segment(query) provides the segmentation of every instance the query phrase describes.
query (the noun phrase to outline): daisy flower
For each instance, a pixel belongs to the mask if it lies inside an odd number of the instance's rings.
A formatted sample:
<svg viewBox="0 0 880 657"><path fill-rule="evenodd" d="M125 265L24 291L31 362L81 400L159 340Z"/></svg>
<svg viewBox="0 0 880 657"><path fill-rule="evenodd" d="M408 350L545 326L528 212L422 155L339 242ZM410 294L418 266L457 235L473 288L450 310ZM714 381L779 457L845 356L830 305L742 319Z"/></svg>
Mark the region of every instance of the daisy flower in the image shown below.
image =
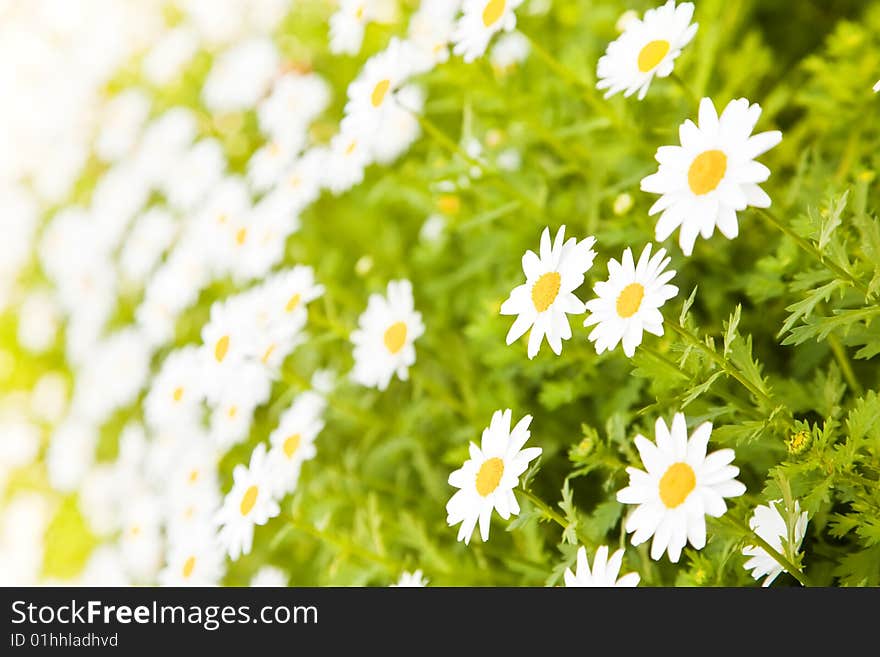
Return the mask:
<svg viewBox="0 0 880 657"><path fill-rule="evenodd" d="M256 109L260 130L272 139L283 144L300 143L307 132L309 126L329 105L332 93L330 85L318 74L311 72L305 73L289 72L276 79L268 96L260 102Z"/></svg>
<svg viewBox="0 0 880 657"><path fill-rule="evenodd" d="M541 454L541 447L522 448L530 436L529 426L533 416L525 415L511 431L512 410L495 411L488 428L484 429L479 448L473 441L469 445L470 458L460 468L449 475L448 483L459 489L446 504L448 525L452 526L461 523L457 539L468 544L478 522L483 542L488 541L492 511L496 510L503 519L519 514L520 508L513 492L519 482L519 478L527 469L530 462Z"/></svg>
<svg viewBox="0 0 880 657"><path fill-rule="evenodd" d="M703 97L699 110L699 127L687 119L679 130L681 146L660 146L655 156L660 165L657 173L648 176L641 181L641 190L662 195L649 210L650 215L662 213L655 227L656 240L663 241L680 227L679 243L685 255L691 255L698 234L710 238L716 226L725 237L732 239L738 235L737 213L749 206L764 208L771 206L771 200L758 184L769 179L770 169L753 160L779 143L783 137L780 131L771 131L751 135L761 113L761 107L742 98L730 102L719 117L711 100Z"/></svg>
<svg viewBox="0 0 880 657"><path fill-rule="evenodd" d="M339 8L329 19L330 31L329 49L331 53L340 54L356 55L361 49L366 24L373 19L372 5L375 0L341 0Z"/></svg>
<svg viewBox="0 0 880 657"><path fill-rule="evenodd" d="M513 289L509 297L501 306L501 315L518 315L506 336L506 343L510 345L531 329L528 345L528 358L535 358L545 336L550 347L557 356L561 353L562 341L570 338L572 334L566 314L582 314L586 307L573 293L584 281L584 274L591 268L596 254L592 249L596 238L589 237L579 241L575 238L565 239L565 226L561 226L551 247L549 228L545 228L541 236L539 255L528 249L521 260L526 279L525 283Z"/></svg>
<svg viewBox="0 0 880 657"><path fill-rule="evenodd" d="M288 575L280 568L273 566L262 566L254 575L251 580L249 586L252 587L288 587Z"/></svg>
<svg viewBox="0 0 880 657"><path fill-rule="evenodd" d="M371 153L370 142L372 135L366 131L351 128L350 124L346 124L341 131L332 138L324 162L323 183L334 195L338 195L363 182L365 168L370 164L370 157Z"/></svg>
<svg viewBox="0 0 880 657"><path fill-rule="evenodd" d="M641 344L644 330L659 337L663 335L663 317L659 309L665 302L678 294L678 287L667 284L677 273L673 270L664 271L671 259L667 257L665 249L660 249L651 257L652 244L648 244L635 265L630 247L625 250L620 263L613 259L608 262L609 278L605 281L596 283L593 288L598 297L586 303L586 308L590 313L584 321L584 327L596 325L587 338L595 343L597 354L614 349L621 341L625 355L632 357L637 346Z"/></svg>
<svg viewBox="0 0 880 657"><path fill-rule="evenodd" d="M421 313L415 311L411 283L407 280L389 281L386 296L374 293L369 297L367 309L358 319L359 328L350 335L354 346L354 367L351 374L352 380L363 385L385 390L395 374L403 381L408 380L408 368L415 363L414 341L424 333Z"/></svg>
<svg viewBox="0 0 880 657"><path fill-rule="evenodd" d="M268 455L274 466L273 471L274 476L273 491L277 496L282 497L296 488L302 464L316 455L315 440L324 427L324 422L321 416L324 408L323 398L313 394L303 394L281 415L278 425L269 437L271 449Z"/></svg>
<svg viewBox="0 0 880 657"><path fill-rule="evenodd" d="M210 436L221 449L226 449L245 440L249 434L255 409L268 400L271 390L271 383L265 369L252 362L243 362L236 367L220 395L215 401L210 424Z"/></svg>
<svg viewBox="0 0 880 657"><path fill-rule="evenodd" d="M775 500L766 505L758 505L749 521L749 527L779 553L786 554L782 544L783 539L788 539L789 534L786 522L778 507L782 500ZM785 569L761 547L750 545L743 548L742 555L750 557L743 566L751 572L752 577L757 580L765 576L762 586L768 587ZM794 543L791 547L794 552L798 551L805 535L809 516L806 511L801 514L799 502L795 499L794 514L797 518L794 528L793 537Z"/></svg>
<svg viewBox="0 0 880 657"><path fill-rule="evenodd" d="M211 308L209 322L201 329L202 347L202 368L205 391L209 401L215 401L219 399L227 385L232 385L238 376L241 364L250 355L254 337L253 324L246 320L250 316L248 298L243 295L220 301L215 301Z"/></svg>
<svg viewBox="0 0 880 657"><path fill-rule="evenodd" d="M425 587L429 581L423 576L423 572L419 569L411 573L407 571L403 572L397 582L389 586L391 587Z"/></svg>
<svg viewBox="0 0 880 657"><path fill-rule="evenodd" d="M620 548L608 559L608 547L603 545L597 549L593 564L592 571L589 564L585 548L581 546L577 553L577 566L575 574L568 567L564 573L564 579L566 587L634 587L638 585L641 577L636 573L629 573L618 579L618 575L622 562L624 551Z"/></svg>
<svg viewBox="0 0 880 657"><path fill-rule="evenodd" d="M253 451L249 466L237 465L233 471L233 485L216 517L219 528L218 539L233 561L250 552L252 548L254 525L262 525L280 513L280 508L271 493L271 470L264 443L260 443Z"/></svg>
<svg viewBox="0 0 880 657"><path fill-rule="evenodd" d="M669 429L660 417L655 424L656 445L641 435L636 436L635 443L647 472L633 467L626 468L630 478L630 485L616 493L620 503L638 505L626 521L625 528L628 533L635 532L631 544L640 545L653 536L650 557L658 561L666 550L672 563L677 563L682 550L688 542L696 549L702 549L706 542L705 515L720 517L728 510L724 498L740 496L745 492L745 486L734 478L740 473L737 467L730 465L735 456L733 449L722 449L707 455L707 447L713 424L706 422L697 427L689 438L684 414L676 413Z"/></svg>
<svg viewBox="0 0 880 657"><path fill-rule="evenodd" d="M206 527L196 531L190 532L176 544L170 547L165 568L159 574L159 586L192 586L205 587L218 585L224 573L224 554L213 531Z"/></svg>
<svg viewBox="0 0 880 657"><path fill-rule="evenodd" d="M454 45L454 54L462 56L465 62L469 63L483 55L492 37L500 31L511 31L516 25L516 16L514 11L524 0L464 0L461 16L458 20L452 38Z"/></svg>
<svg viewBox="0 0 880 657"><path fill-rule="evenodd" d="M144 403L144 414L147 424L155 429L179 423L192 424L200 420L201 404L203 397L199 350L192 345L170 353L163 362L160 371L153 381Z"/></svg>
<svg viewBox="0 0 880 657"><path fill-rule="evenodd" d="M638 91L638 100L643 99L654 77L667 77L672 73L675 59L680 55L681 49L691 41L699 25L690 23L694 12L694 3L686 2L676 6L675 0L669 0L665 5L647 11L642 19L634 18L626 22L623 34L609 45L605 54L599 59L597 69L597 89L606 89L605 98L623 91L626 98Z"/></svg>

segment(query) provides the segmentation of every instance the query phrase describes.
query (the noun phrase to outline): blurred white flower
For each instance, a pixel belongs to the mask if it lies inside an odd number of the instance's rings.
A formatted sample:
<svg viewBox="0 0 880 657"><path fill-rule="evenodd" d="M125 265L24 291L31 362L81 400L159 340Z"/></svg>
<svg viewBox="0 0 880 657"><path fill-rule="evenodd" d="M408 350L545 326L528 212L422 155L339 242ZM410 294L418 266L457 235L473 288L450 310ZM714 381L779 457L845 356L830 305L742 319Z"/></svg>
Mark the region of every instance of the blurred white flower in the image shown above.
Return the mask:
<svg viewBox="0 0 880 657"><path fill-rule="evenodd" d="M207 108L215 112L241 111L253 108L268 89L273 79L280 69L280 55L271 39L263 37L256 37L237 44L228 50L217 56L202 89L202 98Z"/></svg>

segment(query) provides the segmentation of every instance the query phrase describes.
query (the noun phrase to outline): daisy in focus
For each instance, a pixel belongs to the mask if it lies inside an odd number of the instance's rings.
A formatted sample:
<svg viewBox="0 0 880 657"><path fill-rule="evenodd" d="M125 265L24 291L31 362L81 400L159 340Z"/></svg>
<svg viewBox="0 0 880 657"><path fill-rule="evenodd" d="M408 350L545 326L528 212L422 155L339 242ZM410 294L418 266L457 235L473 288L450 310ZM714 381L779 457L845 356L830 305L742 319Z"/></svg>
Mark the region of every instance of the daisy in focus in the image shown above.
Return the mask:
<svg viewBox="0 0 880 657"><path fill-rule="evenodd" d="M462 56L465 62L470 63L484 54L492 37L500 31L511 31L516 25L516 16L514 11L524 0L464 0L461 16L458 20L452 38L454 45L454 54Z"/></svg>
<svg viewBox="0 0 880 657"><path fill-rule="evenodd" d="M389 281L386 297L375 293L369 297L367 309L358 319L359 327L350 335L354 346L354 367L350 375L352 380L362 385L385 390L395 374L402 381L408 380L408 368L415 363L414 341L424 333L421 313L415 311L411 283L407 280Z"/></svg>
<svg viewBox="0 0 880 657"><path fill-rule="evenodd" d="M525 283L513 289L509 297L501 306L501 315L518 315L506 336L506 343L510 345L531 329L527 352L530 359L536 356L545 336L550 347L557 356L561 353L562 341L570 338L572 334L567 315L584 313L585 305L572 293L584 283L584 274L591 268L596 254L592 248L596 240L592 236L579 241L573 237L565 241L565 226L561 226L551 247L549 228L545 228L541 236L539 255L528 249L523 257L522 264L526 279Z"/></svg>
<svg viewBox="0 0 880 657"><path fill-rule="evenodd" d="M711 237L716 226L725 237L733 240L738 234L737 212L750 207L768 208L772 201L759 185L770 177L770 170L754 159L779 144L783 136L780 131L769 131L751 135L762 111L760 106L742 98L731 101L719 117L711 100L703 97L699 109L699 127L688 118L679 129L681 145L659 147L655 156L660 166L657 172L641 180L641 190L662 195L649 210L650 215L661 213L655 228L656 240L663 241L680 227L679 243L685 255L691 255L697 236Z"/></svg>
<svg viewBox="0 0 880 657"><path fill-rule="evenodd" d="M575 574L568 567L563 574L566 587L636 587L641 579L638 573L629 573L618 579L624 551L620 548L608 559L608 547L603 545L597 549L591 570L587 557L586 550L582 545L577 552L577 566Z"/></svg>
<svg viewBox="0 0 880 657"><path fill-rule="evenodd" d="M681 51L693 38L699 25L691 22L694 11L694 3L686 2L676 6L675 0L669 0L665 5L647 11L642 19L634 18L626 21L623 34L609 45L606 52L598 61L597 74L598 79L597 88L606 90L606 99L624 90L624 96L628 97L638 91L638 100L644 98L654 77L667 77L672 73L675 59L680 55Z"/></svg>
<svg viewBox="0 0 880 657"><path fill-rule="evenodd" d="M411 573L407 571L403 572L397 582L389 586L391 587L425 587L429 581L423 576L423 572L419 569Z"/></svg>
<svg viewBox="0 0 880 657"><path fill-rule="evenodd" d="M647 472L633 467L626 468L630 478L629 486L616 493L620 503L638 505L625 522L626 533L635 532L631 544L640 545L653 536L650 555L653 560L660 560L665 550L673 563L678 563L683 548L689 542L696 549L702 549L706 543L705 515L720 517L728 510L724 498L741 496L745 491L745 486L735 479L740 469L730 464L736 455L732 449L722 449L707 455L707 447L713 424L705 422L696 428L689 438L684 413L676 413L669 428L660 417L655 424L656 445L640 434L636 436L635 443Z"/></svg>
<svg viewBox="0 0 880 657"><path fill-rule="evenodd" d="M519 482L519 478L527 469L530 462L541 454L542 449L538 447L522 449L530 435L529 426L533 417L527 414L511 429L512 410L495 411L488 428L483 431L480 446L471 441L469 450L470 457L461 468L450 474L448 483L459 489L446 504L448 525L452 526L462 523L456 539L468 545L478 521L481 537L484 542L488 540L492 511L496 510L503 519L519 514L520 508L513 492Z"/></svg>
<svg viewBox="0 0 880 657"><path fill-rule="evenodd" d="M267 456L265 443L261 443L254 449L248 467L240 464L233 469L233 485L216 516L216 521L219 527L218 538L221 544L232 560L236 560L241 556L251 552L255 525L264 525L267 521L280 513L279 505L271 494L271 465Z"/></svg>
<svg viewBox="0 0 880 657"><path fill-rule="evenodd" d="M749 521L749 527L779 553L786 554L781 541L789 538L788 526L778 506L783 500L775 500L766 505L758 505ZM750 545L743 548L742 555L750 557L743 566L750 572L755 581L765 576L762 586L767 587L783 572L787 572L765 549L759 546ZM801 513L799 502L795 501L794 514L797 518L793 531L792 553L798 551L805 535L809 516L806 511Z"/></svg>
<svg viewBox="0 0 880 657"><path fill-rule="evenodd" d="M585 306L590 313L583 323L585 327L596 325L587 338L595 344L597 355L615 348L621 342L626 355L631 358L642 341L644 331L659 336L663 336L663 317L659 309L664 303L678 294L678 288L667 283L677 274L674 270L665 270L671 260L662 248L651 257L652 244L648 244L635 265L630 247L625 250L620 263L613 259L608 262L609 278L594 285L595 299L588 301Z"/></svg>

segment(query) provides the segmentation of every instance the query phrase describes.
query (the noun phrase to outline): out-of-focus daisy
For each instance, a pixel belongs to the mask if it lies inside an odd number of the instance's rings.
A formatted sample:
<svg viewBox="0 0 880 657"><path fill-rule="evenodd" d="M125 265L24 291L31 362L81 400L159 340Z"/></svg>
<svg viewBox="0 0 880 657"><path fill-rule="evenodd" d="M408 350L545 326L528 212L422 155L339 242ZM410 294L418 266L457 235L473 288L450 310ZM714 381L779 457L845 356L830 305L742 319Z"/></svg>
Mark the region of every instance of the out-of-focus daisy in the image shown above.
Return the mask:
<svg viewBox="0 0 880 657"><path fill-rule="evenodd" d="M253 362L244 362L236 365L217 398L213 402L214 407L211 417L209 434L217 446L224 450L245 440L248 435L256 408L267 401L271 391L270 381L264 368Z"/></svg>
<svg viewBox="0 0 880 657"><path fill-rule="evenodd" d="M679 129L681 146L660 146L655 156L660 165L657 173L649 175L641 181L641 190L662 195L649 210L650 215L662 213L655 227L656 240L663 241L680 225L679 243L685 255L691 255L698 234L709 239L716 226L725 237L732 239L738 235L737 213L749 206L764 208L771 206L771 198L757 185L769 179L770 170L753 159L780 143L782 133L774 130L751 135L761 113L761 107L742 98L730 102L719 117L711 100L703 97L699 110L699 127L688 119Z"/></svg>
<svg viewBox="0 0 880 657"><path fill-rule="evenodd" d="M101 127L95 145L96 154L104 161L113 162L131 152L134 145L140 136L142 128L149 114L151 103L150 98L143 92L137 89L129 89L117 95L108 103L102 116Z"/></svg>
<svg viewBox="0 0 880 657"><path fill-rule="evenodd" d="M146 78L158 86L164 86L173 81L187 64L193 58L199 47L199 41L198 34L186 24L167 31L144 56L142 70Z"/></svg>
<svg viewBox="0 0 880 657"><path fill-rule="evenodd" d="M133 227L122 246L119 258L120 271L126 280L141 286L160 261L163 254L171 244L177 232L177 225L171 214L165 208L152 207L136 219Z"/></svg>
<svg viewBox="0 0 880 657"><path fill-rule="evenodd" d="M533 417L526 415L511 429L512 410L495 411L488 428L483 431L480 446L471 441L469 449L470 457L461 468L450 474L448 483L459 489L447 503L447 522L451 526L461 523L457 539L468 544L478 521L482 541L488 541L492 511L496 510L503 519L519 514L520 508L513 492L519 481L519 476L526 471L530 462L541 454L542 450L538 447L522 448L530 436L529 426Z"/></svg>
<svg viewBox="0 0 880 657"><path fill-rule="evenodd" d="M408 39L419 55L414 63L415 70L419 72L426 72L433 69L436 65L447 61L449 57L449 45L455 25L455 18L461 4L461 0L423 0L416 11L411 17L408 29Z"/></svg>
<svg viewBox="0 0 880 657"><path fill-rule="evenodd" d="M27 294L19 309L17 335L19 344L29 351L36 353L42 353L49 349L55 341L61 318L58 306L53 297L47 290L36 289Z"/></svg>
<svg viewBox="0 0 880 657"><path fill-rule="evenodd" d="M170 353L163 362L160 370L153 382L144 402L144 416L146 421L152 428L156 429L176 424L193 424L201 419L199 415L201 411L200 403L203 398L203 389L200 371L201 365L199 350L190 345Z"/></svg>
<svg viewBox="0 0 880 657"><path fill-rule="evenodd" d="M305 141L306 133L301 133L298 141L292 137L288 137L286 141L273 140L254 151L248 162L247 179L252 189L256 192L265 192L281 182L287 169L296 158Z"/></svg>
<svg viewBox="0 0 880 657"><path fill-rule="evenodd" d="M561 353L562 341L572 336L567 314L582 314L586 308L573 292L584 283L584 275L591 267L596 254L592 249L596 238L589 237L579 241L573 237L565 241L565 226L561 226L551 246L549 228L545 228L541 236L539 255L528 249L521 260L526 279L525 283L513 289L509 297L501 306L501 315L518 315L505 338L509 346L531 328L528 346L528 358L535 358L545 336L550 347L557 356Z"/></svg>
<svg viewBox="0 0 880 657"><path fill-rule="evenodd" d="M783 539L788 540L789 536L787 524L778 507L783 500L775 500L766 505L758 505L749 521L750 528L780 554L786 554L782 544ZM750 557L743 566L750 572L755 581L765 576L762 586L768 587L785 569L760 546L748 545L742 549L742 555ZM798 551L805 535L809 516L806 511L801 513L799 502L795 499L794 514L797 518L793 531L792 553Z"/></svg>
<svg viewBox="0 0 880 657"><path fill-rule="evenodd" d="M640 434L636 436L635 443L647 472L633 467L626 468L630 478L630 484L616 494L620 503L639 505L626 519L625 528L628 533L635 532L631 543L638 546L653 536L650 554L652 559L659 560L666 550L671 561L677 564L682 550L688 542L696 549L702 549L706 542L705 515L720 517L728 510L724 498L742 495L746 487L735 479L740 469L730 464L736 455L732 449L722 449L707 455L707 448L712 428L711 422L705 422L696 428L689 438L684 414L676 413L669 429L661 417L655 423L656 445Z"/></svg>
<svg viewBox="0 0 880 657"><path fill-rule="evenodd" d="M162 564L163 547L161 506L158 497L149 491L134 489L127 494L126 504L122 505L123 518L121 534L119 541L122 556L126 571L135 581L145 583L154 580Z"/></svg>
<svg viewBox="0 0 880 657"><path fill-rule="evenodd" d="M256 37L239 43L216 58L202 89L202 98L206 106L216 112L242 111L253 108L266 91L280 67L280 55L272 40L267 37Z"/></svg>
<svg viewBox="0 0 880 657"><path fill-rule="evenodd" d="M429 581L423 576L421 569L411 572L406 571L402 573L399 579L396 583L390 585L390 587L425 587Z"/></svg>
<svg viewBox="0 0 880 657"><path fill-rule="evenodd" d="M224 573L224 553L217 540L214 531L206 527L181 537L177 543L169 548L169 552L165 568L159 574L159 585L164 586L190 586L205 587L218 585Z"/></svg>
<svg viewBox="0 0 880 657"><path fill-rule="evenodd" d="M260 102L257 108L257 114L261 131L273 140L282 144L293 145L301 143L310 123L325 110L331 100L331 90L329 84L322 77L315 73L288 72L276 79L268 96Z"/></svg>
<svg viewBox="0 0 880 657"><path fill-rule="evenodd" d="M217 522L220 527L218 535L221 544L233 560L251 551L255 525L262 525L280 513L280 508L271 493L271 469L267 456L265 443L261 443L253 450L249 466L237 465L233 471L233 485L216 517Z"/></svg>
<svg viewBox="0 0 880 657"><path fill-rule="evenodd" d="M608 559L608 547L603 545L597 549L591 570L587 557L586 550L582 545L577 552L577 565L575 574L568 567L564 573L565 587L636 587L641 579L638 573L629 573L618 579L618 576L624 553L624 549L619 549Z"/></svg>
<svg viewBox="0 0 880 657"><path fill-rule="evenodd" d="M335 54L341 54L356 55L361 49L366 24L373 19L373 5L375 0L341 0L339 7L329 20L330 30L329 50Z"/></svg>
<svg viewBox="0 0 880 657"><path fill-rule="evenodd" d="M492 48L490 55L490 61L492 66L495 71L502 74L508 72L526 59L530 51L530 45L527 38L519 32L512 32L499 38Z"/></svg>
<svg viewBox="0 0 880 657"><path fill-rule="evenodd" d="M421 313L415 311L411 283L407 280L388 282L387 297L376 293L369 296L367 308L358 319L359 328L350 335L354 346L354 367L351 373L352 380L363 385L385 390L395 373L401 380L408 380L408 368L416 362L414 343L424 332Z"/></svg>
<svg viewBox="0 0 880 657"><path fill-rule="evenodd" d="M665 302L678 294L678 288L667 283L677 274L674 270L664 271L671 259L667 257L665 249L660 249L651 257L652 244L648 244L635 265L630 247L625 250L620 263L613 259L608 262L609 278L603 282L597 282L593 288L598 297L586 303L586 308L590 313L583 323L586 327L596 325L587 338L595 343L596 353L613 350L621 341L625 355L632 357L637 346L641 344L644 330L658 336L663 336L663 317L659 309Z"/></svg>
<svg viewBox="0 0 880 657"><path fill-rule="evenodd" d="M425 91L417 85L407 85L397 92L395 105L390 107L380 127L374 134L370 142L372 160L380 164L386 165L390 164L404 153L421 134L421 126L417 118L423 110L425 99Z"/></svg>
<svg viewBox="0 0 880 657"><path fill-rule="evenodd" d="M262 566L254 575L251 580L249 586L252 587L288 587L288 575L280 568L273 566Z"/></svg>
<svg viewBox="0 0 880 657"><path fill-rule="evenodd" d="M492 37L500 31L511 31L516 25L516 16L514 11L524 0L464 0L461 17L458 19L453 36L454 45L454 54L462 56L465 62L471 62L483 55Z"/></svg>
<svg viewBox="0 0 880 657"><path fill-rule="evenodd" d="M333 194L338 195L350 189L363 181L364 171L370 162L371 149L370 142L372 135L361 130L343 130L332 138L329 147L325 161L323 183Z"/></svg>
<svg viewBox="0 0 880 657"><path fill-rule="evenodd" d="M676 6L675 0L669 0L664 6L647 10L643 19L631 19L626 22L623 34L609 45L606 52L599 60L597 70L597 89L606 89L606 98L622 91L627 98L637 91L639 100L643 99L654 77L667 77L672 73L675 59L680 55L681 49L691 41L699 25L691 22L694 11L694 3L686 2Z"/></svg>
<svg viewBox="0 0 880 657"><path fill-rule="evenodd" d="M210 319L202 328L201 335L203 343L202 352L202 368L206 394L210 401L218 399L226 386L233 384L238 375L241 363L250 355L253 338L253 326L248 320L250 314L247 296L231 297L224 301L215 301L211 308Z"/></svg>
<svg viewBox="0 0 880 657"><path fill-rule="evenodd" d="M281 497L293 491L297 484L301 467L304 461L314 458L316 452L315 439L324 427L324 422L321 416L324 405L321 397L313 394L304 394L297 398L291 406L281 415L278 425L269 437L271 448L269 456L274 465L273 474L273 490L277 496Z"/></svg>

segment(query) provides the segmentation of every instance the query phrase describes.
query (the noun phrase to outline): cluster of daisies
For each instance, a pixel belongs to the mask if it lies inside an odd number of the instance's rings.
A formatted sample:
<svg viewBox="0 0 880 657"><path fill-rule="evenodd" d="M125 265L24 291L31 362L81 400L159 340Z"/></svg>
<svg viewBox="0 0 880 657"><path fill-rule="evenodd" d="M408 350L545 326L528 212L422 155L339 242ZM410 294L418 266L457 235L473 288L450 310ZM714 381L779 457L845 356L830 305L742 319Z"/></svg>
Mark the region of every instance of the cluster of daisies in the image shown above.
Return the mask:
<svg viewBox="0 0 880 657"><path fill-rule="evenodd" d="M504 69L526 57L529 42L514 31L519 0L423 0L410 18L405 37L393 37L382 51L370 57L347 88L343 117L329 142L316 142L311 127L331 106L332 89L320 73L285 60L269 33L286 16L291 0L180 0L181 18L171 29L146 9L129 17L146 28L82 83L93 97L121 63L136 54L143 82L102 103L88 140L48 159L68 167L38 185L10 184L4 225L12 225L1 262L2 301L19 304L19 343L36 355L61 348L73 374L72 390L62 373L45 374L26 401L0 408L0 433L17 439L0 442L0 478L38 458L43 430L52 427L45 458L49 483L57 492L78 494L85 520L100 541L79 581L94 584L153 583L208 586L222 582L228 564L253 550L254 530L280 514L284 499L296 490L304 462L314 457L335 375L323 370L280 414L268 436L253 436L254 416L284 378L284 362L305 339L311 304L325 293L310 266L285 263L286 244L300 228L300 214L323 193L341 194L362 182L368 166L392 164L420 136L425 93L416 78L456 55L468 63L485 55L494 36L506 32L489 54L495 69ZM556 355L572 334L567 315L583 315L598 354L621 346L632 357L645 332L663 335L662 305L677 294L667 251L646 245L636 261L631 248L608 262L608 280L594 283L595 298L585 302L576 295L597 255L595 237L566 239L564 226L551 241L549 228L541 235L539 253L527 251L521 260L526 281L511 292L500 312L517 316L506 338L509 345L528 332L528 357L536 356L545 337ZM649 212L659 215L655 239L663 241L679 228L679 246L690 256L698 236L737 236L737 211L771 204L759 186L771 173L754 159L780 142L780 132L752 133L762 109L744 99L732 101L719 115L710 99L701 100L697 125L688 119L680 128L680 145L657 149L658 172L642 180L642 190L661 195ZM618 493L618 501L636 506L625 523L635 545L653 538L650 556L677 561L687 542L698 550L706 543L705 516L722 516L728 498L743 494L732 449L706 453L712 425L702 424L688 436L684 416L677 414L669 428L658 419L653 443L638 435L636 442L645 470L629 468L630 484ZM513 490L541 449L529 446L531 416L516 422L508 410L498 411L449 483L458 489L447 505L448 521L467 544L478 524L482 539L488 541L492 511L506 519L521 511ZM384 391L394 377L406 381L425 327L409 281L401 278L369 297L353 334L352 382ZM691 3L669 3L630 20L598 64L599 89L644 98L654 77L670 76L675 60L697 31ZM36 578L41 552L33 548L53 511L41 496L22 496L6 507L0 534L0 581ZM330 50L341 55L360 54L367 24L396 21L396 3L385 0L341 0L329 23ZM636 585L638 574L618 576L624 553L601 546L590 564L584 547L578 552L576 572L565 572L567 585ZM263 141L239 173L214 132L245 112L253 112ZM179 80L202 51L213 59L198 95L204 114L182 105L158 111L158 90ZM179 345L179 326L214 283L230 284L235 292L214 302L197 341ZM789 533L776 502L756 510L751 526L774 549ZM41 222L41 207L59 207L89 157L99 164L95 189ZM14 282L34 243L46 285L16 298ZM234 466L231 486L222 490L217 466L238 445L257 439L250 457ZM102 428L124 414L115 461L96 459ZM747 566L768 583L782 570L762 548L751 546ZM264 567L253 584L286 584L284 571ZM398 586L424 585L427 579L420 571L402 574ZM119 320L125 304L134 306L132 321ZM31 178L32 161L11 179ZM794 535L802 540L807 518L802 515Z"/></svg>

